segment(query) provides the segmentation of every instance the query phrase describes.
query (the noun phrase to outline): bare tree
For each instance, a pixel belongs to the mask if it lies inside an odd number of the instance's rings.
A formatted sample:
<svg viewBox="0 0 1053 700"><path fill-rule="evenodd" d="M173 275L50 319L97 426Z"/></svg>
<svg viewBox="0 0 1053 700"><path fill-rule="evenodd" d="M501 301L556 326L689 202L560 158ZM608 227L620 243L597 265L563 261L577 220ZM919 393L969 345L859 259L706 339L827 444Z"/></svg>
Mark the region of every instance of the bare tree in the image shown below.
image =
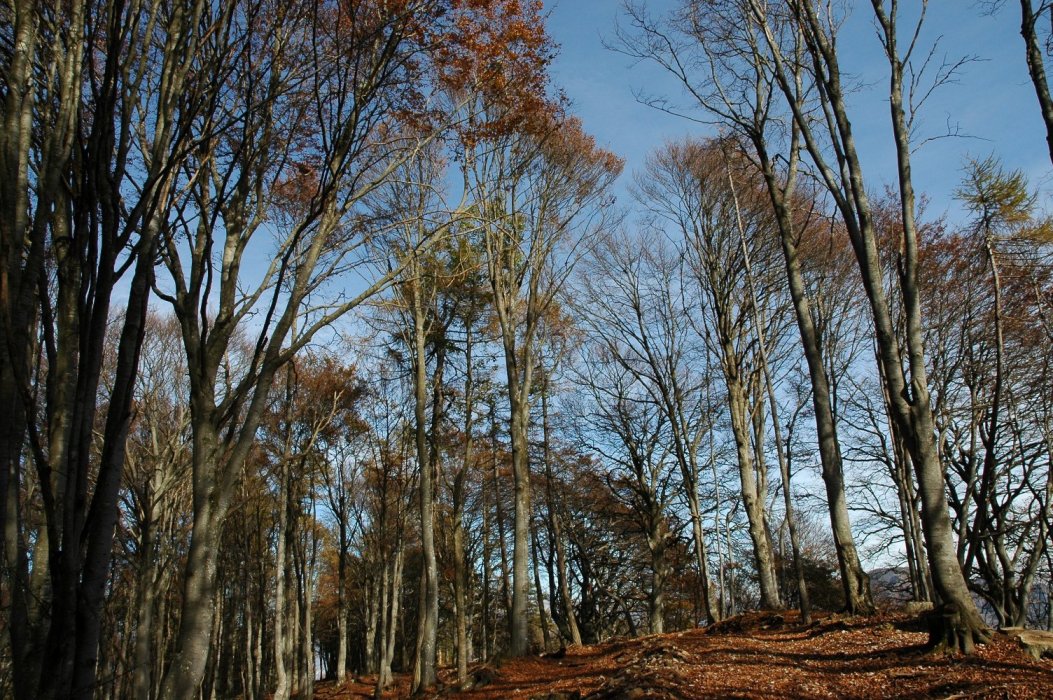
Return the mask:
<svg viewBox="0 0 1053 700"><path fill-rule="evenodd" d="M889 68L890 115L896 151L902 236L894 294L902 303L905 322L903 342L898 338L882 272L873 210L865 189L865 178L856 147L842 80L836 38L840 19L831 4L809 0L789 0L776 6L749 0L747 6L726 5L727 11L747 11L747 16L764 43L775 83L787 102L810 159L839 210L855 252L874 323L879 362L891 414L914 463L922 502L922 522L936 591L944 607L945 620L933 630L933 643L970 653L976 641L984 641L989 633L970 596L956 556L944 487L944 469L936 445L922 331L915 196L911 176L911 134L914 118L927 92L922 91L919 103L914 100L918 77L912 77L909 103L905 103L904 71L915 51L924 10L916 26L911 28L905 50L899 45L898 4L872 0L872 7ZM806 86L802 90L800 73L794 71L803 52L807 65ZM946 71L936 78L937 84L948 77Z"/></svg>
<svg viewBox="0 0 1053 700"><path fill-rule="evenodd" d="M1053 4L1047 0L1020 0L1020 33L1023 39L1028 72L1033 86L1046 132L1046 138L1051 160L1053 162L1053 97L1050 93L1049 79L1046 72L1045 55L1049 53L1053 36L1050 32L1050 22L1053 18ZM993 14L1003 6L1005 0L982 0L981 5L988 12Z"/></svg>
<svg viewBox="0 0 1053 700"><path fill-rule="evenodd" d="M208 23L194 21L200 2L172 9L160 3L74 2L60 8L44 3L4 3L4 48L0 74L4 86L0 200L0 323L6 340L0 353L0 399L8 411L0 437L0 500L5 531L3 585L12 602L9 630L13 660L16 697L85 697L94 692L104 597L110 569L134 385L143 338L158 225L168 214L175 169L190 145L188 128L200 104L201 91L189 81L188 66L176 57L195 54ZM42 498L45 525L35 537L37 552L27 555L18 496L26 481L21 454L27 448ZM124 283L129 285L115 367L106 407L99 406L99 383L113 297ZM97 417L103 421L101 451L92 450Z"/></svg>
<svg viewBox="0 0 1053 700"><path fill-rule="evenodd" d="M357 206L422 140L399 130L388 115L402 113L415 102L419 44L413 14L434 11L434 3L422 0L405 9L368 3L284 5L266 9L251 3L224 6L224 28L210 47L217 65L210 120L224 124L221 134L202 143L195 170L186 172L186 192L177 217L164 231L162 257L168 277L158 288L178 317L188 360L193 441L194 522L188 558L176 655L165 678L163 698L185 697L197 691L208 658L218 543L233 491L252 444L276 372L319 331L388 284L397 271L376 276L349 296L333 288L335 280L362 265L368 239ZM242 366L221 370L234 333L251 326L253 352ZM246 259L259 248L260 233L278 236L267 266L250 277Z"/></svg>
<svg viewBox="0 0 1053 700"><path fill-rule="evenodd" d="M741 242L736 223L740 212L754 263L769 270L773 245L761 232L768 224L768 215L755 198L738 212L725 173L723 153L718 145L691 140L668 145L649 160L645 173L638 178L638 186L649 208L660 221L668 222L683 239L686 274L702 296L701 313L702 334L719 363L727 393L731 425L736 444L742 501L747 515L761 591L761 604L768 609L780 607L770 533L766 516L767 475L763 457L763 398L752 400L763 383L752 330L754 315L747 288ZM770 304L775 291L770 274L756 280L759 295ZM773 313L767 320L774 323L779 317ZM777 337L770 327L768 338Z"/></svg>
<svg viewBox="0 0 1053 700"><path fill-rule="evenodd" d="M576 262L584 240L604 222L606 191L621 166L614 156L596 147L574 119L545 120L531 133L514 133L483 143L469 155L465 170L479 225L482 229L494 309L498 321L507 377L515 500L512 570L511 654L526 654L528 641L527 601L529 592L528 554L531 501L528 454L529 398L534 379L536 340L541 321Z"/></svg>
<svg viewBox="0 0 1053 700"><path fill-rule="evenodd" d="M593 427L590 445L604 460L605 481L615 498L625 503L638 530L643 534L650 560L650 584L648 592L648 631L656 635L664 631L665 603L665 583L670 572L667 553L672 535L666 515L670 494L669 450L666 446L667 418L662 405L653 399L650 388L632 368L617 333L606 336L598 336L585 350L596 359L584 364L581 383L592 395L592 414L588 418Z"/></svg>
<svg viewBox="0 0 1053 700"><path fill-rule="evenodd" d="M636 376L665 417L668 425L668 439L681 476L682 496L688 505L704 610L709 621L717 621L721 615L711 595L708 556L700 499L702 468L699 452L703 441L712 427L705 394L710 380L705 348L695 346L688 318L695 310L685 306L679 260L656 233L641 233L636 241L622 236L611 236L596 247L594 258L583 277L578 311L586 327L605 342L606 350L622 368Z"/></svg>
<svg viewBox="0 0 1053 700"><path fill-rule="evenodd" d="M642 96L654 107L706 122L712 121L740 136L744 144L732 149L751 161L762 178L770 199L781 244L789 290L808 367L823 476L848 610L862 612L873 610L868 583L855 546L846 501L841 451L836 429L835 397L823 347L822 316L809 295L803 271L801 245L812 224L808 192L800 193L799 180L801 137L791 118L787 131L775 99L774 80L760 36L741 21L739 13L728 5L725 11L707 11L707 4L684 2L681 12L665 24L648 15L643 6L632 4L626 6L632 29L621 31L615 48L637 58L654 61L682 83L690 99L686 109L681 110L668 97ZM702 108L699 117L690 107ZM799 70L799 63L792 63L792 70Z"/></svg>

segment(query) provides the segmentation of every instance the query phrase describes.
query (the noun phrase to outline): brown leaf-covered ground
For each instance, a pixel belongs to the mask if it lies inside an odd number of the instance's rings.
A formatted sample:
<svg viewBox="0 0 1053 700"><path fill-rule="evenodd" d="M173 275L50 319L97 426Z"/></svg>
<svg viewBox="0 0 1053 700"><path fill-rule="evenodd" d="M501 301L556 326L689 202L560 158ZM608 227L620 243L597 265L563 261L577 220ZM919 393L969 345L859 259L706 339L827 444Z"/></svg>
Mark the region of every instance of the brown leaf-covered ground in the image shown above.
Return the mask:
<svg viewBox="0 0 1053 700"><path fill-rule="evenodd" d="M472 674L478 683L471 691L454 692L451 668L439 674L445 685L435 696L468 700L576 700L610 700L716 698L905 698L1053 698L1053 662L1032 660L1011 640L1000 634L971 657L928 654L923 647L927 637L917 619L903 614L886 614L865 618L824 617L804 628L793 614L756 613L733 618L705 629L613 641L604 644L567 649L562 658L534 656L508 661L498 666L472 666ZM320 700L340 700L373 697L366 678L339 688L323 683L315 696ZM407 697L408 680L402 677L385 698Z"/></svg>

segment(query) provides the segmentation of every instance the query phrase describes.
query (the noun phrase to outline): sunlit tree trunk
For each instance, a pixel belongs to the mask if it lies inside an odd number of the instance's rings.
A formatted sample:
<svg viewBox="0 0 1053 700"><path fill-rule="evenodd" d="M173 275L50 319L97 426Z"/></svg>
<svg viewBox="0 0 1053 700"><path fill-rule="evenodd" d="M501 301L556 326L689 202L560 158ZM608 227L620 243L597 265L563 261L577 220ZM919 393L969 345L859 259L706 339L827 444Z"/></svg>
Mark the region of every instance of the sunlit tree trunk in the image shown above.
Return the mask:
<svg viewBox="0 0 1053 700"><path fill-rule="evenodd" d="M874 222L841 83L839 59L834 42L836 27L827 22L824 4L808 0L789 0L793 25L811 60L824 110L829 117L821 137L837 143L840 162L836 170L826 163L827 154L810 114L806 114L766 8L757 0L748 0L751 16L772 53L776 80L789 105L809 153L844 220L854 249L870 308L892 416L897 423L914 465L922 502L921 518L935 590L944 606L945 623L934 630L932 643L971 653L975 642L987 640L988 631L969 593L956 555L946 499L944 469L938 455L925 359L918 280L918 246L911 170L909 129L903 101L903 59L897 44L897 6L893 2L890 15L882 0L871 0L890 71L889 105L896 152L903 235L897 288L902 299L906 323L903 345L898 341L885 289Z"/></svg>
<svg viewBox="0 0 1053 700"><path fill-rule="evenodd" d="M1051 9L1047 2L1040 2L1040 12L1036 14L1033 0L1020 0L1021 12L1021 32L1025 45L1025 54L1029 72L1039 105L1042 117L1047 133L1047 143L1051 160L1053 162L1053 98L1050 94L1038 24L1043 15L1050 15Z"/></svg>
<svg viewBox="0 0 1053 700"><path fill-rule="evenodd" d="M546 476L546 488L547 510L550 521L556 559L559 590L563 612L569 632L571 644L581 646L582 640L570 587L570 582L562 530L562 512L554 497L553 476L551 461L548 403L549 384L547 371L543 377L541 397L543 441L543 460Z"/></svg>

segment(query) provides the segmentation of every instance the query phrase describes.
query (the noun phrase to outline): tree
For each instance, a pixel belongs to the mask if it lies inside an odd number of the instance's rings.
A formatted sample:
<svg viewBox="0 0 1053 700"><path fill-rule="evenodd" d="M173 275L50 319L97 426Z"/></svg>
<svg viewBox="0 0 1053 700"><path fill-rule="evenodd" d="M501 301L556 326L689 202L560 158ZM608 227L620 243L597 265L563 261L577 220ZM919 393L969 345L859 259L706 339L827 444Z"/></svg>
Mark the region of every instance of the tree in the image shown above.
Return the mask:
<svg viewBox="0 0 1053 700"><path fill-rule="evenodd" d="M3 6L3 130L0 136L0 210L0 323L5 341L0 352L0 402L11 411L0 434L0 517L5 529L3 586L12 603L9 629L16 697L88 697L95 689L103 604L109 576L134 386L143 339L158 227L168 216L177 167L191 145L189 126L197 116L202 92L178 57L195 55L209 23L192 21L202 3L189 3L173 9L151 2L118 3L77 1L58 9L46 3L8 3ZM120 328L117 362L105 406L100 405L100 375L114 294L125 283L129 292ZM19 499L31 463L43 501L44 527L34 535L37 551L29 555ZM97 417L103 421L101 451L93 451Z"/></svg>
<svg viewBox="0 0 1053 700"><path fill-rule="evenodd" d="M761 178L770 199L785 264L786 277L809 374L822 470L848 610L859 613L873 610L867 579L860 563L852 533L845 493L842 457L836 427L832 384L823 347L822 320L817 298L810 299L803 270L801 247L808 248L808 238L813 235L815 202L799 186L801 133L790 118L789 134L780 120L772 72L759 35L739 21L744 7L714 4L723 11L706 11L707 3L687 2L684 11L664 25L649 16L641 4L626 7L634 31L620 31L617 49L637 58L654 61L683 85L691 101L684 111L664 97L645 97L651 106L695 119L690 107L701 108L704 120L712 120L738 135L724 144L738 157L748 160Z"/></svg>
<svg viewBox="0 0 1053 700"><path fill-rule="evenodd" d="M1002 625L1024 625L1027 620L1027 600L1046 544L1048 501L1041 483L1048 482L1044 430L1040 423L1045 397L1044 352L1033 356L1039 336L1028 319L1034 317L1044 274L1035 267L1034 251L1049 223L1033 214L1034 200L1021 173L1006 171L995 159L969 160L958 195L974 218L962 231L927 242L923 257L932 297L949 300L933 303L927 342L940 354L933 364L941 452L948 465L948 491L958 537L958 556L972 590L988 601Z"/></svg>
<svg viewBox="0 0 1053 700"><path fill-rule="evenodd" d="M752 327L755 321L745 274L745 261L738 224L740 216L755 267L771 270L772 241L761 233L769 223L769 216L756 197L739 207L728 185L725 157L718 144L687 140L669 145L652 156L638 182L642 197L656 217L674 227L675 235L681 236L686 272L703 300L700 305L702 334L720 366L728 399L728 407L737 455L741 495L748 521L760 586L762 607L772 609L780 607L766 507L767 475L764 460L763 380ZM767 271L763 280L755 279L759 294L770 306L777 295L774 280ZM773 340L778 334L778 314L769 315L767 337Z"/></svg>
<svg viewBox="0 0 1053 700"><path fill-rule="evenodd" d="M591 335L598 339L606 357L633 376L665 418L668 435L662 437L671 447L681 477L682 495L688 506L704 610L709 621L719 620L720 612L710 593L709 566L700 499L702 468L699 452L702 443L713 426L705 400L710 379L705 348L696 346L689 318L694 310L685 306L678 257L668 250L658 234L644 232L636 239L612 235L600 242L582 280L582 292L578 294L578 311ZM597 410L604 414L606 401L597 398ZM695 353L703 357L692 362Z"/></svg>
<svg viewBox="0 0 1053 700"><path fill-rule="evenodd" d="M389 209L396 218L401 239L393 253L409 259L396 265L404 271L395 289L397 305L401 316L402 339L411 359L414 401L414 437L419 480L419 498L423 567L418 612L417 650L414 666L413 693L423 692L435 687L439 604L439 579L435 537L437 481L441 454L445 447L441 433L445 432L447 400L446 374L450 345L447 337L456 318L457 299L446 293L460 273L450 244L452 230L458 223L458 212L444 212L437 194L437 185L444 173L438 153L428 149L398 173L403 176L388 184ZM428 247L429 240L438 239L437 229L444 233L434 246Z"/></svg>
<svg viewBox="0 0 1053 700"><path fill-rule="evenodd" d="M215 61L211 121L225 125L221 133L201 143L197 171L185 173L187 188L176 219L163 232L162 258L168 277L159 293L172 307L179 320L188 361L193 439L194 522L187 565L177 651L164 683L163 698L185 697L197 691L208 657L218 542L233 490L249 452L277 371L319 331L390 283L396 271L379 275L350 298L333 289L333 280L362 264L367 237L356 209L366 195L422 144L419 136L400 130L389 115L405 113L416 105L422 37L419 22L440 9L435 1L421 0L404 7L364 2L273 6L234 4L218 8L224 28L204 62ZM278 235L271 261L249 287L246 255L262 230ZM252 320L253 350L245 365L221 374L221 363L236 332Z"/></svg>
<svg viewBox="0 0 1053 700"><path fill-rule="evenodd" d="M826 3L792 0L773 8L755 0L748 0L748 18L763 38L775 82L791 110L813 164L841 214L855 252L874 323L879 362L891 414L914 463L922 502L922 521L935 589L944 607L945 619L933 633L932 644L972 653L975 642L988 639L987 629L969 593L955 553L944 488L944 467L937 452L922 333L915 195L911 175L911 124L920 104L904 104L904 67L918 45L910 40L904 53L900 53L897 5L872 0L872 7L889 68L890 115L897 158L898 190L902 228L901 250L894 294L901 301L906 324L902 343L898 337L882 274L873 210L864 187L864 175L857 151L842 82L836 40L838 25L835 12ZM808 58L807 93L802 93L800 75L792 71L802 53ZM830 120L814 120L812 108L817 106ZM836 165L828 161L828 144L838 156Z"/></svg>
<svg viewBox="0 0 1053 700"><path fill-rule="evenodd" d="M1053 97L1050 93L1049 81L1046 72L1044 52L1049 52L1051 37L1047 29L1043 29L1048 22L1048 17L1053 17L1053 4L1045 0L1020 0L1020 33L1024 41L1025 55L1028 71L1035 93L1046 130L1046 138L1051 160L1053 162ZM983 4L988 12L995 13L1003 4L1005 0L985 0Z"/></svg>
<svg viewBox="0 0 1053 700"><path fill-rule="evenodd" d="M473 214L482 230L494 310L498 321L506 371L515 498L510 652L514 655L526 654L528 641L527 605L529 584L527 566L531 506L528 452L529 399L536 364L535 345L540 323L574 265L588 235L603 225L606 191L620 169L620 162L611 154L598 148L575 120L548 118L533 126L533 133L513 133L482 144L466 158L465 170L475 204Z"/></svg>
<svg viewBox="0 0 1053 700"><path fill-rule="evenodd" d="M669 498L668 450L661 445L666 432L665 417L659 406L652 402L631 372L622 367L609 348L597 347L597 356L611 358L607 363L599 362L585 383L592 392L597 412L593 417L599 438L590 445L608 464L605 480L613 495L627 507L632 521L643 535L650 558L650 586L648 592L648 631L654 635L664 632L665 603L665 582L670 572L666 556L671 536L665 512ZM614 443L610 448L603 444L608 440Z"/></svg>
<svg viewBox="0 0 1053 700"><path fill-rule="evenodd" d="M321 471L325 502L335 522L336 530L336 607L338 643L336 670L338 684L343 684L348 666L348 628L350 585L351 547L359 528L355 518L356 512L362 508L362 500L356 493L363 468L365 433L369 430L353 403L364 398L366 388L355 367L341 367L332 362L328 368L340 390L347 392L349 400L344 403L345 409L337 418L333 429L319 434L320 447L328 464Z"/></svg>

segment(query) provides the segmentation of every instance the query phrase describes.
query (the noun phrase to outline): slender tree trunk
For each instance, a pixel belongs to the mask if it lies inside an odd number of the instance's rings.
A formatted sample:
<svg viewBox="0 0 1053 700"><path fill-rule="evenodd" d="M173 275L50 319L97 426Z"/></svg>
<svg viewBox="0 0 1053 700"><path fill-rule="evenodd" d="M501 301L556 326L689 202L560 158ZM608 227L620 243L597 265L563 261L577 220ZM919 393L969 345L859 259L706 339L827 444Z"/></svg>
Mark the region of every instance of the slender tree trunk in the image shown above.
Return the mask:
<svg viewBox="0 0 1053 700"><path fill-rule="evenodd" d="M540 564L538 554L538 543L536 530L531 535L531 546L533 577L534 581L535 595L539 613L539 620L541 628L543 641L543 645L545 652L551 648L551 641L548 621L548 617L546 613L544 596L540 576Z"/></svg>
<svg viewBox="0 0 1053 700"><path fill-rule="evenodd" d="M716 462L715 438L712 429L709 433L709 455L708 462L713 479L714 489L713 530L717 540L718 570L718 581L720 589L718 612L721 619L729 615L724 550L721 544L721 522L720 517L722 500ZM707 411L712 411L711 396L708 387L706 393L706 401ZM701 527L701 519L699 519L699 527Z"/></svg>
<svg viewBox="0 0 1053 700"><path fill-rule="evenodd" d="M701 580L702 596L703 607L709 623L715 622L721 619L721 612L709 589L710 579L708 567L708 556L705 541L701 510L697 490L697 479L695 479L685 495L688 505L691 520L695 559Z"/></svg>
<svg viewBox="0 0 1053 700"><path fill-rule="evenodd" d="M494 489L495 517L498 533L502 583L502 595L507 619L510 623L512 606L510 577L506 541L507 541L503 503L500 486L497 451L498 447L497 434L496 405L491 407L490 421L491 419L492 471Z"/></svg>
<svg viewBox="0 0 1053 700"><path fill-rule="evenodd" d="M134 697L146 700L152 696L153 682L151 676L153 668L152 652L154 632L154 619L159 582L156 573L156 556L154 552L153 531L153 509L152 504L144 509L142 532L139 547L142 554L138 569L136 597L137 620L135 629L136 635L133 656L133 670L132 693Z"/></svg>
<svg viewBox="0 0 1053 700"><path fill-rule="evenodd" d="M482 509L482 527L481 531L482 549L482 583L481 636L482 655L484 659L489 659L492 655L494 633L491 624L491 547L490 543L491 537L490 518L486 495L486 481L485 476L481 479L482 491L481 495ZM491 443L492 451L497 448Z"/></svg>
<svg viewBox="0 0 1053 700"><path fill-rule="evenodd" d="M413 298L414 362L414 404L416 455L420 472L419 489L423 566L423 574L421 582L418 624L417 652L413 674L413 693L420 693L433 688L437 682L436 669L438 618L438 578L434 536L434 476L436 448L429 449L429 439L426 418L427 390L428 386L426 361L426 318L421 296L422 280L417 276ZM440 413L442 373L441 347L435 364L432 441L437 439L436 431Z"/></svg>
<svg viewBox="0 0 1053 700"><path fill-rule="evenodd" d="M811 624L811 609L798 540L792 495L788 445L783 441L773 381L768 360L766 332L767 322L763 309L759 306L752 271L752 267L734 183L729 166L727 173L730 187L735 204L737 222L752 311L754 328L763 381L765 386L773 427L777 460L779 464L784 500L785 518L789 533L799 598L800 611L803 624ZM762 445L763 431L758 431L757 443Z"/></svg>
<svg viewBox="0 0 1053 700"><path fill-rule="evenodd" d="M289 534L290 524L289 501L291 497L289 493L289 475L291 465L287 455L283 455L280 467L278 505L277 539L275 564L274 658L276 680L274 700L288 700L291 694L292 682L288 669L291 632L288 628L289 615L287 602L289 582Z"/></svg>
<svg viewBox="0 0 1053 700"><path fill-rule="evenodd" d="M466 557L464 538L465 483L474 457L474 397L473 344L472 324L469 320L466 324L465 353L466 371L464 395L465 413L465 444L462 465L454 480L453 491L453 507L454 529L453 535L455 619L457 656L457 677L458 687L465 688L469 682L467 669L469 660L468 639L468 616L467 612L468 564Z"/></svg>
<svg viewBox="0 0 1053 700"><path fill-rule="evenodd" d="M761 606L766 609L777 609L781 607L774 567L774 557L765 516L765 499L759 488L751 446L749 409L744 387L733 372L727 379L732 428L736 446L742 499L748 522L748 528L753 547L756 566L760 584Z"/></svg>
<svg viewBox="0 0 1053 700"><path fill-rule="evenodd" d="M569 584L569 578L562 532L562 517L555 501L553 489L553 477L551 463L548 409L548 374L543 377L541 400L543 439L543 459L546 472L546 488L547 504L555 550L561 600L564 613L569 630L572 644L580 646L582 641Z"/></svg>
<svg viewBox="0 0 1053 700"><path fill-rule="evenodd" d="M399 611L403 577L404 547L400 537L391 565L392 569L389 601L389 605L383 613L385 622L382 626L381 657L374 694L374 698L380 698L382 693L393 681L392 668L395 653L396 635L399 629Z"/></svg>
<svg viewBox="0 0 1053 700"><path fill-rule="evenodd" d="M392 573L393 561L385 559L379 581L379 589L376 595L376 599L379 603L379 617L374 631L376 660L370 662L376 669L374 696L379 698L382 692L391 682L391 673L385 666L387 651L388 627L393 623L389 621L389 583Z"/></svg>
<svg viewBox="0 0 1053 700"><path fill-rule="evenodd" d="M902 423L918 477L919 491L922 498L922 524L927 543L934 583L943 603L946 620L941 639L932 639L933 643L971 654L975 643L989 639L989 631L974 603L956 555L945 489L945 469L940 460L935 441L935 425L928 385L918 281L918 240L915 218L915 199L912 181L910 134L903 104L902 64L896 42L896 24L895 5L891 15L885 14L882 0L871 0L883 31L890 68L890 103L893 131L896 147L903 233L903 267L900 277L906 320L906 345L912 401L906 402L904 393L889 392L895 395L897 415ZM888 347L882 354L891 375L893 371L902 373L903 367L893 349L895 338L884 329L890 329L886 315L878 335L879 344ZM879 267L874 266L873 275L880 279ZM844 105L839 103L837 111L844 115ZM877 265L876 255L868 262Z"/></svg>
<svg viewBox="0 0 1053 700"><path fill-rule="evenodd" d="M348 641L348 615L347 586L348 542L347 525L342 514L339 524L339 544L337 582L338 606L337 604L338 626L337 683L341 687L346 680Z"/></svg>
<svg viewBox="0 0 1053 700"><path fill-rule="evenodd" d="M382 652L383 643L378 644L378 640L383 634L379 629L383 628L382 616L386 614L387 606L387 584L389 565L387 555L382 555L377 561L373 562L375 568L381 569L379 575L375 571L370 573L367 588L367 602L364 647L364 670L366 674L376 673L379 666L379 656Z"/></svg>
<svg viewBox="0 0 1053 700"><path fill-rule="evenodd" d="M1047 143L1051 160L1053 162L1053 98L1050 94L1045 68L1043 54L1038 35L1037 24L1039 17L1035 15L1032 4L1032 0L1020 0L1021 10L1021 34L1025 43L1026 58L1030 76L1034 87L1047 133Z"/></svg>
<svg viewBox="0 0 1053 700"><path fill-rule="evenodd" d="M963 567L966 571L972 570L980 546L991 546L992 523L990 513L991 503L994 498L996 472L999 468L997 461L997 443L1001 427L1000 419L1004 390L1004 344L1002 305L1002 286L991 233L988 229L984 234L984 248L991 270L995 340L995 376L989 403L987 430L980 435L984 450L980 483L976 496L977 509L973 526L973 537L968 541Z"/></svg>
<svg viewBox="0 0 1053 700"><path fill-rule="evenodd" d="M666 535L665 529L661 522L661 514L652 514L652 525L651 530L648 534L648 542L651 559L651 578L648 599L648 608L649 622L648 629L650 634L662 634L664 630L665 604L664 592L667 570L665 555L666 545L665 541Z"/></svg>
<svg viewBox="0 0 1053 700"><path fill-rule="evenodd" d="M831 399L832 395L821 344L813 319L806 291L796 244L795 229L785 198L792 193L792 183L780 183L762 140L758 139L754 144L759 153L761 168L776 217L787 278L801 342L808 368L823 480L825 486L831 526L845 598L846 611L853 614L870 614L874 608L868 577L862 567L852 532L844 485L843 464Z"/></svg>

